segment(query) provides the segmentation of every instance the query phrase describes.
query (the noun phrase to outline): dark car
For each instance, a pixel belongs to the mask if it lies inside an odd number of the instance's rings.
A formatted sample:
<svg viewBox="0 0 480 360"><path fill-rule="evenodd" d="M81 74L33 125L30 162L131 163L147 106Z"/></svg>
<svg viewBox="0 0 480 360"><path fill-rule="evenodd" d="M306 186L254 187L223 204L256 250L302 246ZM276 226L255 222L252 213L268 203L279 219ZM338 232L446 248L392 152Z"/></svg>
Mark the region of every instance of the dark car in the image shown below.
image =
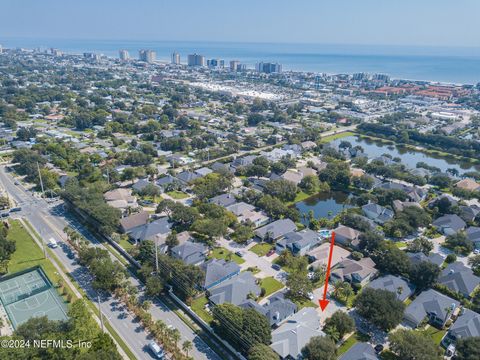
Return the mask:
<svg viewBox="0 0 480 360"><path fill-rule="evenodd" d="M68 253L67 251L67 257L70 259L74 259L75 257L75 255L73 251L69 251Z"/></svg>
<svg viewBox="0 0 480 360"><path fill-rule="evenodd" d="M277 264L272 264L272 266L271 266L273 269L278 271L281 270L281 266Z"/></svg>
<svg viewBox="0 0 480 360"><path fill-rule="evenodd" d="M272 248L271 250L267 252L266 256L268 257L274 254L275 252L274 248L273 250Z"/></svg>
<svg viewBox="0 0 480 360"><path fill-rule="evenodd" d="M20 207L15 207L13 208L12 209L11 207L10 212L18 212L22 210L22 208Z"/></svg>
<svg viewBox="0 0 480 360"><path fill-rule="evenodd" d="M381 344L377 344L374 348L375 352L378 353L382 352L384 348L385 347Z"/></svg>

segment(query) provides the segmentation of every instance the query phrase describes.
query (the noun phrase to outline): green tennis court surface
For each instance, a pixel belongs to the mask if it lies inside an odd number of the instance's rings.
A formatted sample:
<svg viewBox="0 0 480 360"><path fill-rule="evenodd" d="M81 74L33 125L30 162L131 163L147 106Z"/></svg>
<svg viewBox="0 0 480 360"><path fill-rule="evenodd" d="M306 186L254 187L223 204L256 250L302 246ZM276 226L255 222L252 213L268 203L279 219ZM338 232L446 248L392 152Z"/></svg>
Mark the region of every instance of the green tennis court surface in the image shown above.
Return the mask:
<svg viewBox="0 0 480 360"><path fill-rule="evenodd" d="M33 317L47 316L51 320L67 320L66 307L63 301L54 288L41 268L39 267L33 269L29 269L0 279L0 300L7 313L14 328Z"/></svg>

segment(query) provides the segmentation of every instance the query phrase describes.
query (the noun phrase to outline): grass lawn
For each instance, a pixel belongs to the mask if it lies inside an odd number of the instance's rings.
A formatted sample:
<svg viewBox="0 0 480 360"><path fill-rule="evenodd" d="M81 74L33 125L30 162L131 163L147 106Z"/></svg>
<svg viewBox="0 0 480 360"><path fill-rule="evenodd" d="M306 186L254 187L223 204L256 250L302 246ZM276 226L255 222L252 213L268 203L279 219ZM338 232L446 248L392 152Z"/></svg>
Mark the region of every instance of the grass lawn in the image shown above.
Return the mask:
<svg viewBox="0 0 480 360"><path fill-rule="evenodd" d="M286 203L287 206L289 206L301 201L302 201L315 195L316 194L308 194L302 191L298 191L294 200Z"/></svg>
<svg viewBox="0 0 480 360"><path fill-rule="evenodd" d="M338 348L337 355L341 355L349 350L355 343L360 342L365 342L369 340L368 336L364 334L356 332L356 333L352 334L349 338L347 338L345 342Z"/></svg>
<svg viewBox="0 0 480 360"><path fill-rule="evenodd" d="M240 265L246 261L242 259L242 258L228 250L224 248L220 247L218 248L214 248L211 253L209 257L210 258L222 259L227 260L227 258L231 257L231 261L233 261Z"/></svg>
<svg viewBox="0 0 480 360"><path fill-rule="evenodd" d="M292 300L297 306L299 310L306 307L311 307L315 308L319 307L319 304L317 303L315 303L310 300L302 300L300 301L296 300Z"/></svg>
<svg viewBox="0 0 480 360"><path fill-rule="evenodd" d="M8 266L8 272L9 274L39 265L41 266L53 284L56 284L61 278L56 269L48 259L45 259L42 249L38 246L19 220L10 220L10 227L7 238L10 240L14 240L16 244L16 250L13 254Z"/></svg>
<svg viewBox="0 0 480 360"><path fill-rule="evenodd" d="M283 288L284 286L282 283L272 277L268 277L260 280L260 287L265 289L265 293L264 297L268 297L271 294Z"/></svg>
<svg viewBox="0 0 480 360"><path fill-rule="evenodd" d="M206 311L204 307L208 303L208 299L204 296L201 297L196 299L192 301L192 303L191 307L194 312L202 318L205 322L210 323L214 320L211 314Z"/></svg>
<svg viewBox="0 0 480 360"><path fill-rule="evenodd" d="M131 242L124 238L122 238L119 242L119 244L123 249L127 251L135 247L135 245Z"/></svg>
<svg viewBox="0 0 480 360"><path fill-rule="evenodd" d="M273 247L273 245L268 243L260 243L253 246L253 247L249 249L251 251L260 257L263 256L265 256Z"/></svg>
<svg viewBox="0 0 480 360"><path fill-rule="evenodd" d="M321 137L321 142L321 143L325 143L342 138L350 136L355 135L353 132L347 131L345 132L339 133L331 135L325 137ZM319 135L321 136L321 134Z"/></svg>
<svg viewBox="0 0 480 360"><path fill-rule="evenodd" d="M434 342L439 346L442 339L446 332L446 330L440 330L432 326L427 326L429 327L425 330L423 330L423 333L428 336L431 337Z"/></svg>
<svg viewBox="0 0 480 360"><path fill-rule="evenodd" d="M407 247L407 243L403 242L399 241L401 242L395 242L395 244L398 248L402 249L400 248L404 248Z"/></svg>
<svg viewBox="0 0 480 360"><path fill-rule="evenodd" d="M185 193L180 191L179 191L176 190L165 193L174 199L184 199L189 197L190 196Z"/></svg>
<svg viewBox="0 0 480 360"><path fill-rule="evenodd" d="M407 298L404 302L404 303L407 307L410 303L412 303L413 300L411 298Z"/></svg>

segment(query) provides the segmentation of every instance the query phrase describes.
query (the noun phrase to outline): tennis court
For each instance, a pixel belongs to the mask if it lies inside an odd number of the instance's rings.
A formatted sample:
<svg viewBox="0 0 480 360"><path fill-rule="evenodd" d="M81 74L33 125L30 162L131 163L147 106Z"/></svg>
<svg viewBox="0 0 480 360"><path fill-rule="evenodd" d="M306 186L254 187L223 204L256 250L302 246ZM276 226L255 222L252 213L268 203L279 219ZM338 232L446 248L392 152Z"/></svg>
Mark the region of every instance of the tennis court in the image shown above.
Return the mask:
<svg viewBox="0 0 480 360"><path fill-rule="evenodd" d="M58 294L41 268L38 267L15 274L6 277L0 281L0 300L14 328L33 317L47 316L51 320L67 320L66 307L62 299Z"/></svg>

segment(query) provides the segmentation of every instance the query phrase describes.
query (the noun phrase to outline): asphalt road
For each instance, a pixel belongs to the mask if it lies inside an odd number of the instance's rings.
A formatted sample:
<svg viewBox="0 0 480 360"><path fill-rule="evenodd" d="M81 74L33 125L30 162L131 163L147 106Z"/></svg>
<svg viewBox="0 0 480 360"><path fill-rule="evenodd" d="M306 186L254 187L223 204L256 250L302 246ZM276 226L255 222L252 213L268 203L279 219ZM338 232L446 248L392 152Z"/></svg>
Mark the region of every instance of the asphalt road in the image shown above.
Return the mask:
<svg viewBox="0 0 480 360"><path fill-rule="evenodd" d="M14 181L2 165L0 169L0 182L4 188L23 210L14 215L26 218L46 243L52 237L61 245L55 249L51 249L67 270L85 291L90 299L96 302L100 296L100 307L104 316L138 359L152 359L153 357L148 350L148 344L151 340L141 325L128 313L123 305L111 297L101 296L91 287L91 277L86 268L78 265L74 259L69 259L67 255L68 245L62 241L63 228L68 225L80 232L95 246L104 247L72 217L65 212L61 201L49 203L43 199L35 197L21 185L15 185ZM180 343L186 340L192 341L193 347L189 354L195 359L207 359L216 360L221 358L173 312L163 303L159 300L155 300L149 312L154 320L161 320L179 330L181 335ZM138 288L140 298L144 296L143 287L135 277L131 276L129 280Z"/></svg>

